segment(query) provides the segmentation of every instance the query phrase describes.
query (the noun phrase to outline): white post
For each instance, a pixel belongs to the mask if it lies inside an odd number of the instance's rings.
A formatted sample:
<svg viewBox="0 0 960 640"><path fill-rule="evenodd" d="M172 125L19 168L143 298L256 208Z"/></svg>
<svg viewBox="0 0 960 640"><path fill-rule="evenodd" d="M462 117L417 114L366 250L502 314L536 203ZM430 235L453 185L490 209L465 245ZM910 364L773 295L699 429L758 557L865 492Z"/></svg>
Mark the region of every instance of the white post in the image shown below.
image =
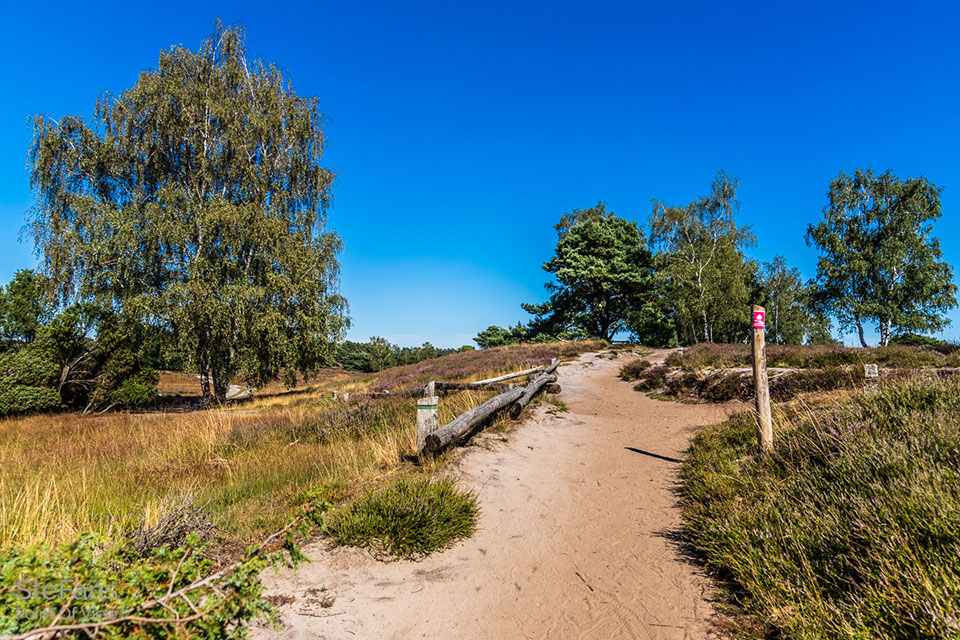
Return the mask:
<svg viewBox="0 0 960 640"><path fill-rule="evenodd" d="M864 369L865 387L868 389L875 389L877 385L879 376L879 368L877 364L865 364Z"/></svg>
<svg viewBox="0 0 960 640"><path fill-rule="evenodd" d="M438 426L438 396L434 395L429 395L417 400L417 451L418 455L422 454L425 444L427 436L437 430ZM431 381L427 386L425 391L433 391L435 384Z"/></svg>

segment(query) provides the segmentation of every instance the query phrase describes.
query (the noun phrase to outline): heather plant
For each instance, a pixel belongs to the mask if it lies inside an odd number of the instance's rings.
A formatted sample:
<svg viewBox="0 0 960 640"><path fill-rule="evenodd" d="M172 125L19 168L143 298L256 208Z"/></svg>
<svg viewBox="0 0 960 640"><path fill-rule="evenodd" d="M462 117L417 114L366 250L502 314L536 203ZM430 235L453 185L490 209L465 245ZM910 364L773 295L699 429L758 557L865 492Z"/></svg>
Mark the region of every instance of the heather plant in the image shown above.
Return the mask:
<svg viewBox="0 0 960 640"><path fill-rule="evenodd" d="M802 367L821 368L872 363L887 367L907 368L918 367L960 367L960 352L945 353L931 348L917 346L895 345L873 348L856 348L814 345L805 346L783 345L767 345L766 350L768 367ZM682 353L674 352L666 358L665 364L671 367L692 371L717 368L747 367L752 366L752 354L750 344L715 344L701 343L685 348Z"/></svg>
<svg viewBox="0 0 960 640"><path fill-rule="evenodd" d="M661 387L665 384L667 378L668 368L662 365L657 365L646 369L638 375L637 382L634 386L634 389L640 391L648 391L657 389Z"/></svg>
<svg viewBox="0 0 960 640"><path fill-rule="evenodd" d="M636 359L622 366L618 375L624 380L629 381L637 380L641 374L652 366L652 363L643 359Z"/></svg>
<svg viewBox="0 0 960 640"><path fill-rule="evenodd" d="M790 407L780 411L773 454L756 457L756 426L750 413L741 413L697 436L682 470L685 530L693 543L714 570L733 581L736 602L770 631L777 630L784 638L874 638L879 639L958 638L960 629L960 479L960 380L907 380L885 385L815 413Z"/></svg>
<svg viewBox="0 0 960 640"><path fill-rule="evenodd" d="M326 529L335 544L365 547L382 557L401 558L417 558L448 547L457 540L468 536L475 530L479 513L477 498L474 494L458 490L451 479L443 478L435 480L403 478L386 488L366 495L348 506L334 512L326 523Z"/></svg>

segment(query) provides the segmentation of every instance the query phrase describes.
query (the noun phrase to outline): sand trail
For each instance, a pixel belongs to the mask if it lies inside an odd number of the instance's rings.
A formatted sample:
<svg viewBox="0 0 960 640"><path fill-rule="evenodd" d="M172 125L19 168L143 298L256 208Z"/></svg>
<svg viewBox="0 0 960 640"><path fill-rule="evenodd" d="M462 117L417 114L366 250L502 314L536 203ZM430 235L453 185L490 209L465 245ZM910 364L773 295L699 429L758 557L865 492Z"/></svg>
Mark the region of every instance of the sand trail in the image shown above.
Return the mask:
<svg viewBox="0 0 960 640"><path fill-rule="evenodd" d="M328 548L320 541L305 548L312 561L295 572L267 573L268 594L293 600L281 606L281 630L254 628L253 638L402 640L419 638L456 639L691 639L712 637L708 580L697 566L684 559L675 538L680 522L675 491L679 459L693 434L702 427L720 421L730 408L714 405L692 405L652 400L616 377L626 357L587 354L558 370L568 412L548 414L551 405L542 404L502 442L497 434L485 434L449 469L462 485L478 492L482 511L479 533L446 551L419 562L380 563L361 550ZM326 592L337 598L331 607L320 606Z"/></svg>

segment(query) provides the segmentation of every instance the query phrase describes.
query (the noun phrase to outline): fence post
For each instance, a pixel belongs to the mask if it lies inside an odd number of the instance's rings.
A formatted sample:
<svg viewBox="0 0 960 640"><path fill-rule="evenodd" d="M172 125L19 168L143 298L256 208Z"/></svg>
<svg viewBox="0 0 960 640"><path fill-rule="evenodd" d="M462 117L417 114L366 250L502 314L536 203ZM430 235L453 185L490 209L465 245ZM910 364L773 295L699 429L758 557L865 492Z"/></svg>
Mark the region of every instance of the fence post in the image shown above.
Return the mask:
<svg viewBox="0 0 960 640"><path fill-rule="evenodd" d="M864 364L864 370L865 388L870 389L875 389L877 385L879 376L879 368L877 364Z"/></svg>
<svg viewBox="0 0 960 640"><path fill-rule="evenodd" d="M758 437L761 451L765 453L771 451L773 447L773 434L766 360L765 351L765 308L754 304L752 308L753 366L756 406L758 418Z"/></svg>
<svg viewBox="0 0 960 640"><path fill-rule="evenodd" d="M426 386L424 390L425 396L417 400L417 454L421 455L424 449L427 436L435 431L438 427L438 396L435 395L435 384L432 380Z"/></svg>

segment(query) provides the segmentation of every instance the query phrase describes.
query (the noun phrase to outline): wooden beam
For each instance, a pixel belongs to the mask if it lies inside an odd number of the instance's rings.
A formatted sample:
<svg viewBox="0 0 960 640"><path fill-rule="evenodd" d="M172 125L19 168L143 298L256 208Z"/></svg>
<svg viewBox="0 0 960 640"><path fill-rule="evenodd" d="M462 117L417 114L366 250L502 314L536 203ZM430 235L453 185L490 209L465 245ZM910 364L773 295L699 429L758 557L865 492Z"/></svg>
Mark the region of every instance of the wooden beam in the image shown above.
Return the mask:
<svg viewBox="0 0 960 640"><path fill-rule="evenodd" d="M472 382L467 384L482 385L499 382L518 377L530 375L536 373L544 372L544 366L539 366L533 368L496 377L479 381Z"/></svg>
<svg viewBox="0 0 960 640"><path fill-rule="evenodd" d="M447 446L460 438L474 427L500 410L513 403L524 394L525 388L521 387L500 394L477 407L462 414L446 425L426 437L425 448L427 452L433 453Z"/></svg>
<svg viewBox="0 0 960 640"><path fill-rule="evenodd" d="M519 417L523 410L536 394L546 385L557 381L557 376L544 374L539 376L533 381L525 387L523 395L511 406L511 417L515 419Z"/></svg>

